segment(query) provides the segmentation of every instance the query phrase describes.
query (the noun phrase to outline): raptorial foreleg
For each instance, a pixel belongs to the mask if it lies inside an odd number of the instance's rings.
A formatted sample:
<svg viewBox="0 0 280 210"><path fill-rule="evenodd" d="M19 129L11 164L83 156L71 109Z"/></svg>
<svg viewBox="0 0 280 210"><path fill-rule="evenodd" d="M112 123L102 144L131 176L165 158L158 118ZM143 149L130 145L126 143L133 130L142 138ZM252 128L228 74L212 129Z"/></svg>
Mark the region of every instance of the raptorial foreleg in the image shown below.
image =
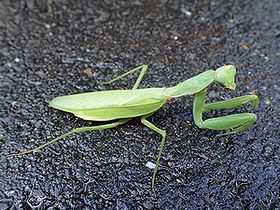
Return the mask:
<svg viewBox="0 0 280 210"><path fill-rule="evenodd" d="M206 91L205 89L195 94L193 112L195 123L198 127L203 128L217 130L226 130L226 133L218 135L219 136L230 134L242 131L246 129L252 125L257 119L257 115L250 113L246 113L236 114L220 117L203 120L202 116L203 112L211 110L215 110L235 108L236 107L246 103L252 103L255 108L258 104L258 97L255 95L248 95L239 97L224 101L207 104L205 104Z"/></svg>

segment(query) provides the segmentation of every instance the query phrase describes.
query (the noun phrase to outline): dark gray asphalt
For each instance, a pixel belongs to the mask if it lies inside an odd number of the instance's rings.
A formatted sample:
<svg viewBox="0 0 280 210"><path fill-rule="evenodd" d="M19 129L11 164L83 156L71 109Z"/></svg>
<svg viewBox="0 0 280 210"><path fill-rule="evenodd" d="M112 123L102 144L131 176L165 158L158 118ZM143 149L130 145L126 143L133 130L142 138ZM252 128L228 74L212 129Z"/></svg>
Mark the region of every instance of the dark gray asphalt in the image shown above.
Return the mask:
<svg viewBox="0 0 280 210"><path fill-rule="evenodd" d="M216 68L225 64L234 64L237 68L237 90L230 93L217 86L211 86L208 91L209 102L252 93L259 95L261 105L255 110L251 110L249 105L229 111L207 113L206 118L249 111L258 114L258 122L245 132L214 140L216 132L198 129L192 119L192 96L181 98L168 104L149 119L156 125L167 130L168 136L158 175L156 188L159 197L154 197L150 189L152 170L145 167L147 161L155 162L161 137L142 125L137 119L127 124L110 130L76 135L54 144L37 153L15 158L0 158L0 209L94 209L275 209L280 208L279 190L280 186L279 135L280 89L279 40L280 36L279 19L280 2L276 0L238 1L197 1L193 2L160 0L150 1L74 1L39 1L35 0L15 1L1 0L0 5L0 156L40 145L73 128L97 124L77 119L72 115L52 109L47 103L55 96L88 91L130 88L133 84L133 76L108 86L97 85L97 80L105 80L144 63L149 64L150 71L142 83L142 87L156 87L171 86L210 68Z"/></svg>

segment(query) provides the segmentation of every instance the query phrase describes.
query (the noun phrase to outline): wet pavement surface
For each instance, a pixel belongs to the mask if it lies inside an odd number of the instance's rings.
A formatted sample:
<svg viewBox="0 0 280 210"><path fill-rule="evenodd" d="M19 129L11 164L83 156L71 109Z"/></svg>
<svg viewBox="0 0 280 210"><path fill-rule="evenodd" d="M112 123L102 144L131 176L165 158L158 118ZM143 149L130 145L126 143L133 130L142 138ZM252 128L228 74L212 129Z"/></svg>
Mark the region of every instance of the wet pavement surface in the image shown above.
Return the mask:
<svg viewBox="0 0 280 210"><path fill-rule="evenodd" d="M0 209L88 209L275 209L280 208L280 184L279 137L280 89L279 40L280 36L279 19L280 2L276 0L240 1L197 1L190 3L183 1L96 1L38 1L34 0L18 1L1 0L0 5L0 157ZM96 81L103 81L144 63L148 64L150 70L142 82L141 87L158 87L171 86L206 70L230 63L237 67L236 90L231 93L214 84L208 88L208 102L254 93L260 97L259 107L252 111L250 106L243 106L230 111L216 111L205 114L205 118L244 112L256 113L259 119L251 128L241 133L220 138L214 138L217 132L196 128L191 113L193 96L186 96L170 102L152 116L150 120L159 127L167 130L167 139L156 182L157 198L151 192L151 179L153 171L145 166L148 161L155 162L160 142L160 136L142 125L138 119L110 130L78 134L53 144L37 153L13 158L3 158L4 155L36 147L76 127L100 124L84 121L66 113L51 108L48 103L54 96L91 91L131 88L136 76L130 76L108 86L102 86Z"/></svg>

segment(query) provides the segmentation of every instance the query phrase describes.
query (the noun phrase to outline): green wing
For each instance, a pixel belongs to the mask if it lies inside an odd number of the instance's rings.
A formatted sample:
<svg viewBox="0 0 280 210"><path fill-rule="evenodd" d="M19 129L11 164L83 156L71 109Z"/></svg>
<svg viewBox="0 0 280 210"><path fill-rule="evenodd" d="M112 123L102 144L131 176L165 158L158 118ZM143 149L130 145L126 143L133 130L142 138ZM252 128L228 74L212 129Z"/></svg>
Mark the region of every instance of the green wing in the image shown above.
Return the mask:
<svg viewBox="0 0 280 210"><path fill-rule="evenodd" d="M53 99L50 103L52 107L60 110L72 113L76 116L85 120L106 121L116 119L135 117L144 115L155 111L165 104L167 99L163 94L164 88L146 88L148 89L126 90L117 90L94 92L84 93L57 97Z"/></svg>

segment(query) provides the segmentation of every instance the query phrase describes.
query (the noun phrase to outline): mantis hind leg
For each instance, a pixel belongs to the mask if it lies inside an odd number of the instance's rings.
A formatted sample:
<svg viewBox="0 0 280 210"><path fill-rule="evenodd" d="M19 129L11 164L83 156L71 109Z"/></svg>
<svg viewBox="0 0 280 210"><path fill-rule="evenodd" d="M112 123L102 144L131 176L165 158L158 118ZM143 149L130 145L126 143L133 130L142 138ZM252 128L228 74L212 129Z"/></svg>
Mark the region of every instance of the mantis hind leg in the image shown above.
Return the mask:
<svg viewBox="0 0 280 210"><path fill-rule="evenodd" d="M109 81L105 82L100 82L100 84L110 84L118 80L135 72L141 70L141 71L132 89L137 89L139 87L140 83L142 80L147 70L148 66L149 65L143 64L145 65L142 65L131 70L130 70L127 72L121 75L116 77Z"/></svg>
<svg viewBox="0 0 280 210"><path fill-rule="evenodd" d="M226 133L218 135L216 136L221 136L238 132L242 131L246 129L252 125L257 119L257 115L250 113L243 113L209 119L204 121L202 118L202 113L208 111L213 110L228 109L236 107L246 103L252 103L255 108L258 104L258 97L255 95L248 95L239 97L224 101L209 104L205 104L205 100L206 94L205 90L203 90L196 94L195 93L195 97L193 111L195 122L198 127L216 130L226 130Z"/></svg>
<svg viewBox="0 0 280 210"><path fill-rule="evenodd" d="M156 175L157 173L161 156L164 148L166 136L166 131L159 128L154 125L146 119L146 118L150 116L151 115L148 115L141 118L141 121L144 125L158 133L162 136L161 144L160 145L159 152L157 158L156 163L153 174L152 181L152 190L155 195L155 188L154 190L155 184Z"/></svg>
<svg viewBox="0 0 280 210"><path fill-rule="evenodd" d="M94 126L84 127L77 128L54 139L42 145L31 150L24 151L19 153L17 153L11 154L6 156L9 157L10 157L22 155L30 153L36 152L51 144L69 136L75 134L89 131L98 130L102 130L106 129L113 128L121 124L125 123L131 119L123 119L116 122L111 123L103 125Z"/></svg>

